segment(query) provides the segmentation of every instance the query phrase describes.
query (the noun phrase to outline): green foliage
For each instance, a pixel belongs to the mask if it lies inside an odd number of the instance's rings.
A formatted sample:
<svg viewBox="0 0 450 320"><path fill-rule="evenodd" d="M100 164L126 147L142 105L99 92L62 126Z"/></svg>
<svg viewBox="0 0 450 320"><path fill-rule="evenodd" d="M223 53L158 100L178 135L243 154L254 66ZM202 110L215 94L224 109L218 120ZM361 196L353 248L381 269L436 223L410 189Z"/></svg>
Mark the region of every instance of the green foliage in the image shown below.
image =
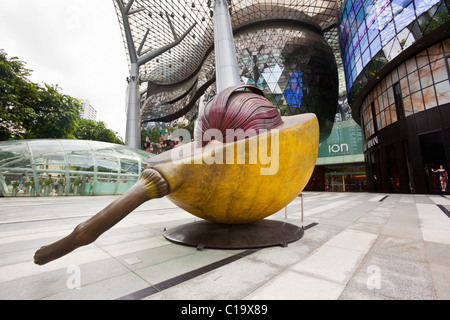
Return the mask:
<svg viewBox="0 0 450 320"><path fill-rule="evenodd" d="M161 135L168 133L172 133L177 129L185 129L189 131L191 138L194 138L194 131L195 121L194 123L193 121L188 124L179 124L175 127L170 126L166 127L162 130L159 130L156 128L151 129L153 130L147 131L143 129L141 131L141 145L143 146L146 140L147 136L151 142L155 142L157 143L161 140ZM172 136L172 139L176 139L179 137L176 137Z"/></svg>
<svg viewBox="0 0 450 320"><path fill-rule="evenodd" d="M23 138L34 139L54 138L69 139L75 138L74 132L80 119L80 114L81 106L76 99L66 95L60 94L58 90L59 86L52 86L45 84L45 88L39 88L38 93L38 99L34 102L32 106L34 113L30 114L28 118L24 120L24 126L28 129Z"/></svg>
<svg viewBox="0 0 450 320"><path fill-rule="evenodd" d="M44 84L43 87L29 81L27 77L31 75L31 70L25 68L25 62L21 61L16 57L8 58L4 51L0 49L0 140L21 139L81 139L101 141L124 144L117 134L106 127L105 123L82 119L80 117L81 106L75 98L61 93L59 86Z"/></svg>
<svg viewBox="0 0 450 320"><path fill-rule="evenodd" d="M148 136L151 142L159 142L161 134L160 130L159 130L155 128L153 130L147 131L143 129L141 131L141 145L143 146L145 142L147 136Z"/></svg>
<svg viewBox="0 0 450 320"><path fill-rule="evenodd" d="M29 187L34 188L35 186L35 182L33 181L28 181L25 183L25 187Z"/></svg>
<svg viewBox="0 0 450 320"><path fill-rule="evenodd" d="M78 139L87 140L91 140L107 142L119 144L123 145L125 143L118 137L118 133L108 129L105 123L101 121L96 121L84 119L81 119L76 130L75 129L74 136Z"/></svg>
<svg viewBox="0 0 450 320"><path fill-rule="evenodd" d="M31 106L32 102L37 99L38 86L27 79L31 71L25 68L25 63L21 61L16 57L8 59L6 54L0 49L0 140L6 140L12 138L21 138L26 131L23 124L27 114L33 113Z"/></svg>
<svg viewBox="0 0 450 320"><path fill-rule="evenodd" d="M194 121L190 122L190 123L186 125L187 124L180 124L178 125L178 129L184 129L188 130L191 136L191 138L194 138L194 132L195 122Z"/></svg>
<svg viewBox="0 0 450 320"><path fill-rule="evenodd" d="M76 99L60 93L58 86L54 86L46 84L42 87L28 80L27 77L31 74L31 70L25 68L25 63L21 61L16 57L8 58L6 53L0 50L0 140L17 139L50 138L74 138L73 133L80 118L79 113L81 106Z"/></svg>
<svg viewBox="0 0 450 320"><path fill-rule="evenodd" d="M46 186L50 186L54 183L52 179L53 178L46 178L48 179L44 180L43 184Z"/></svg>
<svg viewBox="0 0 450 320"><path fill-rule="evenodd" d="M427 34L433 30L437 29L438 27L442 25L446 22L450 20L449 10L447 6L442 2L439 6L435 6L436 10L432 16L431 14L432 10L424 14L419 17L419 24L423 34Z"/></svg>

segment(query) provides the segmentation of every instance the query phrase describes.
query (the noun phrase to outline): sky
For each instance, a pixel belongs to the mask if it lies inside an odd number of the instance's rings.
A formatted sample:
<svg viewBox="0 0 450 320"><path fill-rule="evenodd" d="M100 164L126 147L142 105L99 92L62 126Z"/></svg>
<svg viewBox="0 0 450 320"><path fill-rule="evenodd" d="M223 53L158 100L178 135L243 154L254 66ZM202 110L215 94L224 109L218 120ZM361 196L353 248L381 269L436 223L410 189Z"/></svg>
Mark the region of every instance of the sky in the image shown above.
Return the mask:
<svg viewBox="0 0 450 320"><path fill-rule="evenodd" d="M129 74L127 59L113 0L15 0L11 1L1 0L0 5L0 49L4 50L9 58L17 57L26 63L26 68L32 70L30 81L40 84L58 85L62 94L69 95L77 99L87 99L97 111L97 121L104 121L108 128L116 132L124 141L126 128L125 95L127 85L126 78Z"/></svg>

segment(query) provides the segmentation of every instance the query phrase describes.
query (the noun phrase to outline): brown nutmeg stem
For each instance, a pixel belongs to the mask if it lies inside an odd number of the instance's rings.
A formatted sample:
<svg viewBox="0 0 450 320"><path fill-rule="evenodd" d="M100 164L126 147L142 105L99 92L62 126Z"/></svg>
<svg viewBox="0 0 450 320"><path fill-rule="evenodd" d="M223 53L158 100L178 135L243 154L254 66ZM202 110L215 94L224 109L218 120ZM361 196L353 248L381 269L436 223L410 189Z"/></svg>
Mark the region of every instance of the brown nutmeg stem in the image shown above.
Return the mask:
<svg viewBox="0 0 450 320"><path fill-rule="evenodd" d="M152 169L147 169L142 174L138 182L124 194L94 216L76 227L71 234L58 241L43 247L36 251L34 258L34 262L39 265L42 265L59 258L82 246L87 245L95 241L99 236L119 222L140 205L148 200L165 196L168 192L168 185L164 178L156 171Z"/></svg>

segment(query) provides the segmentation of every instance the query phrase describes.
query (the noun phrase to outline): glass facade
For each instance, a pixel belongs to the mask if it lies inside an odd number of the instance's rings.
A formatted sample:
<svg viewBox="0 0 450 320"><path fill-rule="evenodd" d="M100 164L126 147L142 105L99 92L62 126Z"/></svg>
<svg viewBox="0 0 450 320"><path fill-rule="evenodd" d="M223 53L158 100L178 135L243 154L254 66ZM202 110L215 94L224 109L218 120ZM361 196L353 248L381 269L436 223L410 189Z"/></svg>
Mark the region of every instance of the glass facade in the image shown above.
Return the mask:
<svg viewBox="0 0 450 320"><path fill-rule="evenodd" d="M362 141L361 130L359 126L352 118L341 121L335 122L334 126L328 139L319 145L318 158L316 165L322 168L323 176L323 191L350 192L356 192L367 191L367 183Z"/></svg>
<svg viewBox="0 0 450 320"><path fill-rule="evenodd" d="M396 122L403 117L408 117L417 113L450 103L450 87L448 67L450 56L450 38L430 47L400 64L377 84L370 92L364 100L361 109L361 122L363 131L366 139L370 138L378 131Z"/></svg>
<svg viewBox="0 0 450 320"><path fill-rule="evenodd" d="M440 193L449 191L441 188L433 170L442 166L447 170L450 162L450 142L448 138L450 115L450 41L448 34L450 19L449 0L344 0L340 9L338 26L340 43L349 102L353 110L354 119L362 128L363 149L367 175L368 191L376 192L429 193Z"/></svg>
<svg viewBox="0 0 450 320"><path fill-rule="evenodd" d="M339 101L339 104L332 131L327 139L319 144L318 157L315 169L311 178L305 190L310 191L352 192L358 192L367 191L367 183L366 170L364 162L363 146L361 128L351 117L351 109L346 98L342 97Z"/></svg>
<svg viewBox="0 0 450 320"><path fill-rule="evenodd" d="M243 29L235 33L234 40L241 84L249 84L254 85L262 89L266 96L278 109L282 116L288 116L303 113L314 113L318 116L321 133L320 140L324 141L330 133L332 128L338 103L339 80L336 60L332 47L322 36L311 29L285 22L268 23ZM214 58L214 50L206 58L200 71L198 80L188 94L165 105L170 110L183 109L195 95L201 85L209 82L215 73ZM153 107L149 109L148 99L143 116L158 119L158 115L166 114L164 108L156 108L159 99L163 101L171 101L165 96L175 96L174 92L167 91L153 94L151 99ZM209 99L215 95L215 81L211 81L205 91L200 103L207 103ZM187 116L189 120L195 120L198 110L198 104L190 110Z"/></svg>
<svg viewBox="0 0 450 320"><path fill-rule="evenodd" d="M447 170L450 162L450 142L447 138L450 126L450 71L449 67L450 53L450 39L438 31L432 35L435 42L427 47L421 45L422 50L405 57L394 65L389 66L389 72L368 90L360 106L360 121L363 132L364 151L369 179L369 191L421 193L441 193L449 191L440 187L439 176L432 171L442 166Z"/></svg>
<svg viewBox="0 0 450 320"><path fill-rule="evenodd" d="M318 164L352 162L359 162L363 161L362 152L363 154L363 146L362 142L361 129L353 119L347 120L335 123L328 139L319 144L318 159ZM336 158L341 159L336 161Z"/></svg>
<svg viewBox="0 0 450 320"><path fill-rule="evenodd" d="M338 99L338 74L334 55L330 47L321 35L302 27L285 25L271 26L266 24L262 27L256 27L248 29L235 35L235 45L242 84L251 84L259 87L265 94L267 99L277 107L282 116L288 116L303 113L315 113L318 117L321 134L319 140L324 141L330 133L333 125Z"/></svg>
<svg viewBox="0 0 450 320"><path fill-rule="evenodd" d="M22 140L0 142L0 191L3 196L39 196L62 195L106 195L121 194L130 188L138 179L144 167L144 161L153 155L146 152L120 145L102 142L78 140Z"/></svg>
<svg viewBox="0 0 450 320"><path fill-rule="evenodd" d="M362 87L382 68L404 50L446 21L450 20L448 4L446 0L347 0L342 3L339 18L340 44L345 73L348 95L351 102Z"/></svg>
<svg viewBox="0 0 450 320"><path fill-rule="evenodd" d="M214 50L213 35L213 1L205 0L177 1L142 0L132 3L127 18L133 40L140 56L169 44L175 35L181 35L195 23L195 27L181 43L170 50L149 61L139 68L139 83L141 99L141 119L145 122L162 121L169 122L185 115L190 122L196 118L199 97L203 95L210 96L211 90L206 90L214 84L215 74L213 50ZM307 26L322 35L331 46L335 57L340 56L336 24L338 16L339 3L335 0L312 1L308 0L292 1L268 0L237 0L228 2L233 30L237 33L254 25L264 26L275 21L289 22L293 24ZM290 112L299 112L300 97L305 100L303 87L305 74L301 75L302 71L292 70L295 74L290 83L292 93L283 94L283 99L287 100L294 106ZM271 40L259 44L266 45L266 51L275 38L286 38L280 28L274 36L270 29L262 38ZM123 18L117 1L114 2L127 53L129 44L126 40ZM276 76L279 72L275 65L269 62L272 73ZM258 64L265 60L261 55L258 59ZM261 70L262 73L269 74L269 70ZM273 79L264 81L273 84ZM241 45L245 46L248 36ZM276 46L280 44L280 40L276 40ZM256 78L255 84L261 80ZM286 32L293 33L287 29Z"/></svg>
<svg viewBox="0 0 450 320"><path fill-rule="evenodd" d="M140 72L141 83L144 88L147 81L162 85L174 84L185 80L194 74L203 63L205 57L213 44L213 24L214 18L212 10L214 1L206 0L176 1L150 0L142 0L133 2L128 15L133 38L140 47L139 55L162 47L173 41L174 34L181 35L191 26L196 23L195 27L186 39L179 45L146 64ZM319 1L303 0L294 1L274 0L234 0L228 2L231 15L231 22L233 29L254 23L264 22L276 19L299 21L312 25L321 30L337 22L337 0L323 0ZM118 4L114 0L114 4L123 35L125 48L129 45L125 39L125 32Z"/></svg>
<svg viewBox="0 0 450 320"><path fill-rule="evenodd" d="M361 134L358 126L351 118L351 111L346 100L346 89L344 72L339 44L338 14L341 1L319 1L239 0L229 2L230 11L241 84L252 84L262 89L266 96L278 109L282 116L313 112L318 116L320 128L320 140L323 150L336 149L336 136L346 140L338 146L351 146L351 154L325 153L322 158L332 164L361 162L363 158L361 144L354 146L354 142ZM213 39L213 22L212 1L197 0L185 3L148 1L139 1L138 11L129 17L133 36L137 44L142 39L143 52L162 46L170 42L172 33L167 22L166 11L179 35L195 21L197 25L183 43L149 62L140 70L141 104L141 113L143 121L172 121L183 115L190 121L196 121L199 108L215 95L215 73ZM334 121L344 121L333 128ZM326 141L330 137L333 143ZM146 30L153 31L149 35ZM118 15L120 24L122 18Z"/></svg>
<svg viewBox="0 0 450 320"><path fill-rule="evenodd" d="M365 165L363 163L352 165L353 164L341 165L333 165L325 167L325 191L334 192L362 192L367 191L367 181L366 176Z"/></svg>

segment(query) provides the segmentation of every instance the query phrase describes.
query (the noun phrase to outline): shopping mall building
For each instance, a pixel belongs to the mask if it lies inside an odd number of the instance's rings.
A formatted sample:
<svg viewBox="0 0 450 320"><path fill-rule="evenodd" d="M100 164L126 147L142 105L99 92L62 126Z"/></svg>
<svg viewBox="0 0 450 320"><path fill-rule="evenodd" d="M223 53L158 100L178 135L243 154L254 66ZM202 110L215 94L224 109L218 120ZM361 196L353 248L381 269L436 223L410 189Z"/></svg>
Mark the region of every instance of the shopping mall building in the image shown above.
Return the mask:
<svg viewBox="0 0 450 320"><path fill-rule="evenodd" d="M352 109L353 119L361 126L363 137L363 147L369 191L379 192L428 193L442 192L439 174L433 171L441 167L448 171L450 162L450 86L449 81L450 43L449 2L433 0L353 1L342 2L339 16L340 44L345 73L348 97Z"/></svg>
<svg viewBox="0 0 450 320"><path fill-rule="evenodd" d="M449 0L362 0L326 1L234 0L226 2L230 15L240 82L258 86L283 116L312 112L317 115L320 127L320 143L317 164L306 190L426 193L440 192L439 174L432 172L441 165L447 170L450 163L450 95L449 73L450 43ZM174 1L118 1L114 2L130 68L130 75L127 79L129 92L136 92L137 108L135 118L139 130L157 122L170 122L182 118L195 122L199 110L216 92L216 72L214 42L214 0ZM8 158L17 156L11 149L11 144L0 143L0 178L3 182L3 193L11 194L10 181L24 173L37 176L32 167L11 166ZM107 173L114 176L115 193L123 189L119 182L123 172L132 182L140 175L141 161L122 169L120 157L116 157ZM70 157L61 155L66 162L56 171L69 173L69 181L74 181L69 169L78 167L67 162ZM48 174L49 167L41 166L39 175ZM92 166L97 178L105 174ZM65 188L69 194L73 188L69 185Z"/></svg>

